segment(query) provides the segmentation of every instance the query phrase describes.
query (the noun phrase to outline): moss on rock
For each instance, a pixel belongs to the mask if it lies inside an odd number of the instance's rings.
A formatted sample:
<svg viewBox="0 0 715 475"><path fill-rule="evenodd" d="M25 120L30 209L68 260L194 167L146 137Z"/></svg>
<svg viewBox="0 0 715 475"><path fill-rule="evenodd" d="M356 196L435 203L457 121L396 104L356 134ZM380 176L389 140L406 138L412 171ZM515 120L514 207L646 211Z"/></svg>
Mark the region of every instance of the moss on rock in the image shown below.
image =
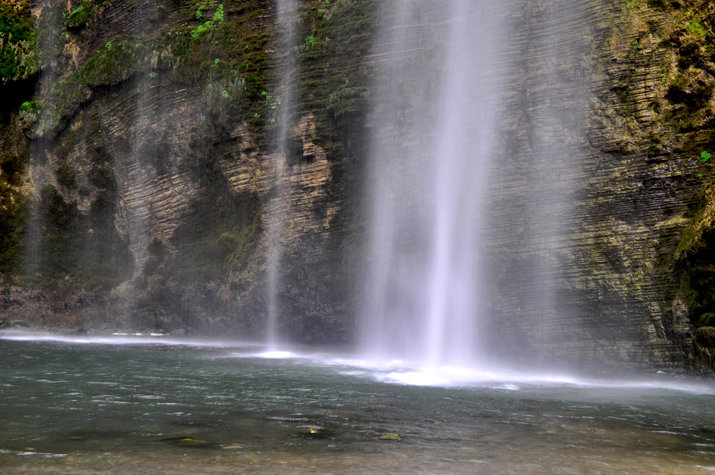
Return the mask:
<svg viewBox="0 0 715 475"><path fill-rule="evenodd" d="M38 69L37 55L35 51L35 39L34 20L31 13L29 1L0 0L0 87L12 82L27 79L36 73Z"/></svg>

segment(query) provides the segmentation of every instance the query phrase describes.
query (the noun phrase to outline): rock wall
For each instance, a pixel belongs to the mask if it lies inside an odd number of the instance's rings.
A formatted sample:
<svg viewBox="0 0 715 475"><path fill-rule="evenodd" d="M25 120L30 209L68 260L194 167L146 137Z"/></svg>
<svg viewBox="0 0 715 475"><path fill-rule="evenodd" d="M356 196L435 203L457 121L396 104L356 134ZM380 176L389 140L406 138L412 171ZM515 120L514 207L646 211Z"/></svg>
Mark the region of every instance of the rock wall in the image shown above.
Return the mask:
<svg viewBox="0 0 715 475"><path fill-rule="evenodd" d="M491 196L495 196L493 234L491 243L492 275L497 277L489 293L494 296L489 309L494 315L490 333L496 336L495 351L514 361L528 363L536 354L548 368L556 361L581 367L591 366L611 371L633 366L711 370L705 337L694 338L696 327L709 325L710 302L708 240L711 172L709 158L712 142L712 7L709 2L690 1L572 2L523 2L522 15L515 15L511 29L526 52L514 51L503 127L505 132Z"/></svg>
<svg viewBox="0 0 715 475"><path fill-rule="evenodd" d="M3 107L3 184L15 208L8 210L2 237L8 243L3 258L5 320L73 329L104 330L124 329L232 334L254 338L265 332L267 238L263 228L269 203L275 203L287 222L280 248L282 269L279 289L283 330L301 341L345 341L349 335L344 280L337 266L343 258L340 246L348 228L342 208L350 153L349 140L359 140L364 68L351 66L350 59L370 49L363 35L369 31L370 2L302 2L296 21L302 43L286 51L279 50L275 5L271 1L197 2L168 1L138 4L126 1L87 0L82 2L39 2L22 11L25 22L35 21L34 45L42 61L34 74L3 77L3 82L21 91L19 99ZM291 115L288 152L277 160L287 164L277 170L271 157L279 153L271 142L283 93L279 71L286 71L298 85L299 105ZM288 186L282 196L275 196L276 173L286 173Z"/></svg>
<svg viewBox="0 0 715 475"><path fill-rule="evenodd" d="M700 357L705 348L693 339L695 327L710 324L702 315L709 311L709 290L696 296L693 291L707 276L708 258L693 252L703 245L691 234L698 208L709 207L700 196L709 188L712 175L708 158L713 145L712 111L713 97L713 56L709 46L713 40L713 4L699 1L640 1L611 6L618 15L603 35L598 71L602 79L596 85L588 131L590 143L599 151L600 163L589 172L594 188L586 211L592 222L582 230L592 235L589 240L599 252L594 257L590 288L606 288L611 295L622 300L623 314L634 311L642 316L639 334L644 335L647 360L696 367L712 367Z"/></svg>

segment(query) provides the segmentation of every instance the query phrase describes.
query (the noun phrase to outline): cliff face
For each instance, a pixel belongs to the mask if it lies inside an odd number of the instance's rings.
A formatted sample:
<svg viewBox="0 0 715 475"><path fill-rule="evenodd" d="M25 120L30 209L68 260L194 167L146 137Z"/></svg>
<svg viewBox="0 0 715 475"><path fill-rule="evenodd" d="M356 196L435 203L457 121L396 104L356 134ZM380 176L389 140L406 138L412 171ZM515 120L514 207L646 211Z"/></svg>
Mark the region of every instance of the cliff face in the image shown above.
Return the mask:
<svg viewBox="0 0 715 475"><path fill-rule="evenodd" d="M79 2L1 3L0 17L23 35L4 29L3 66L0 144L2 200L0 208L0 270L4 279L2 320L75 329L181 331L262 337L267 304L268 212L286 217L280 242L279 327L297 341L343 343L352 340L363 224L361 202L371 123L372 71L386 58L372 54L376 28L383 19L373 0L301 1L296 26L301 45L282 50L275 2L239 0L224 3L175 0L139 4L123 0L86 0ZM519 346L585 363L595 360L673 368L712 367L712 339L707 329L715 314L712 292L713 202L709 156L713 151L714 7L706 0L597 1L576 7L564 1L513 1L507 67L511 72L500 126L504 133L490 188L492 216L488 246L493 280L488 290L495 347ZM297 86L286 148L275 145L286 75ZM524 268L551 284L541 288L523 280ZM546 194L535 185L550 176L560 176ZM544 308L533 308L534 294L549 292Z"/></svg>
<svg viewBox="0 0 715 475"><path fill-rule="evenodd" d="M267 240L264 230L269 204L285 218L281 257L280 295L287 295L281 313L295 318L280 323L300 340L345 340L349 325L334 315L346 313L336 261L341 259L339 209L344 200L341 173L350 166L343 141L358 139L361 126L343 124L359 114L364 88L359 88L365 70L349 63L370 47L365 37L370 19L370 2L302 2L296 27L305 44L279 51L276 6L268 1L137 3L89 0L81 2L40 2L20 12L26 22L34 21L33 45L41 59L35 73L2 78L21 93L3 108L3 185L7 188L3 235L6 319L77 328L209 332L232 332L254 337L262 335L266 300L265 267ZM278 149L272 142L284 89L278 70L297 81L298 105L289 120L287 165L279 169L271 164ZM277 173L284 174L287 185L280 196L273 196Z"/></svg>
<svg viewBox="0 0 715 475"><path fill-rule="evenodd" d="M515 64L515 71L527 71L525 78L514 73L508 111L523 110L524 115L506 113L504 149L509 151L511 170L532 169L529 173L516 172L500 180L494 195L507 188L503 201L515 200L513 215L500 216L495 225L495 268L500 281L491 292L498 295L496 311L507 324L497 324L493 330L499 339L583 365L606 361L616 366L632 364L661 367L712 368L712 349L706 345L711 301L709 242L709 190L712 177L709 160L713 142L712 116L713 94L713 7L709 2L687 1L592 2L577 6L554 2L527 2L524 16L515 29L535 51ZM528 305L535 295L548 293L550 303L538 310ZM547 196L531 191L534 180L550 184ZM524 274L543 275L543 287L523 280ZM554 39L549 45L532 42L549 30ZM551 234L534 224L545 220L559 231ZM553 174L572 184L570 188L549 177ZM565 12L554 22L555 13ZM510 317L516 308L519 318ZM548 194L559 197L550 202Z"/></svg>
<svg viewBox="0 0 715 475"><path fill-rule="evenodd" d="M582 234L597 252L591 254L588 288L598 292L599 301L620 301L621 315L642 314L640 333L646 335L651 360L659 358L692 367L712 367L707 346L694 330L711 324L707 316L711 309L711 290L707 284L710 266L707 210L712 206L708 196L712 174L709 159L713 144L713 87L715 83L712 45L715 7L708 1L641 1L613 7L619 14L603 36L598 69L602 79L596 84L588 128L589 142L599 152L593 165L586 170L592 184L584 211L590 222L582 227Z"/></svg>

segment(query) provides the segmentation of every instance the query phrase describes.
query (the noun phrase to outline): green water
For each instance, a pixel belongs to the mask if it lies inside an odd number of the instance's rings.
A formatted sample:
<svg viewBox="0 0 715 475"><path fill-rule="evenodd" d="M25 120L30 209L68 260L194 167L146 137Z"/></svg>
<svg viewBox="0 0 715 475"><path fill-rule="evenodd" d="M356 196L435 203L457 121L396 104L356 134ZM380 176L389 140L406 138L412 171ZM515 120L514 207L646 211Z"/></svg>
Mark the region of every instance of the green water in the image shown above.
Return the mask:
<svg viewBox="0 0 715 475"><path fill-rule="evenodd" d="M44 341L0 332L0 473L160 473L294 473L317 472L364 473L693 473L715 471L715 385L660 376L656 384L640 385L485 381L457 387L428 387L380 382L385 373L352 366L341 360L309 358L261 358L252 347L151 342L147 340L85 340Z"/></svg>

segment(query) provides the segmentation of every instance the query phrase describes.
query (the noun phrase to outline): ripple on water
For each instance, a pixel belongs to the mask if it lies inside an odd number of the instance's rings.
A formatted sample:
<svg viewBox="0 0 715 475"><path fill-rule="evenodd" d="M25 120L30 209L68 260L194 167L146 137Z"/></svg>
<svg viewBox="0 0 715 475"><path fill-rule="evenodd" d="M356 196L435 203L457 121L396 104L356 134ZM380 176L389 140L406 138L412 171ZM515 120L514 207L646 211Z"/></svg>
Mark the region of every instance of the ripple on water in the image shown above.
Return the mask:
<svg viewBox="0 0 715 475"><path fill-rule="evenodd" d="M688 473L695 470L710 471L715 465L715 424L710 410L712 399L706 392L681 392L641 387L576 384L563 379L540 384L533 379L503 378L498 374L469 383L449 381L444 387L429 387L454 373L440 368L435 378L412 385L379 379L420 372L419 366L410 367L403 362L369 366L350 365L333 357L293 358L289 363L255 358L225 359L234 350L210 352L187 347L165 348L112 347L110 358L106 346L83 347L40 343L24 345L0 345L0 359L28 351L35 359L14 358L3 370L0 446L0 464L28 472L46 462L39 454L71 454L79 470L167 471L226 472L243 465L270 470L279 459L300 471L395 472L465 472L475 471L543 472L554 466L573 472L603 471ZM191 447L176 448L156 441L174 437L191 437L245 450L199 452ZM45 366L38 373L38 361L72 361L74 376L52 374ZM37 380L71 379L71 386L52 385ZM380 440L375 434L399 434L400 440ZM52 467L64 468L65 459L58 459ZM206 360L207 352L222 358ZM610 466L604 469L604 454ZM327 444L338 446L327 452ZM112 432L96 433L111 427Z"/></svg>

